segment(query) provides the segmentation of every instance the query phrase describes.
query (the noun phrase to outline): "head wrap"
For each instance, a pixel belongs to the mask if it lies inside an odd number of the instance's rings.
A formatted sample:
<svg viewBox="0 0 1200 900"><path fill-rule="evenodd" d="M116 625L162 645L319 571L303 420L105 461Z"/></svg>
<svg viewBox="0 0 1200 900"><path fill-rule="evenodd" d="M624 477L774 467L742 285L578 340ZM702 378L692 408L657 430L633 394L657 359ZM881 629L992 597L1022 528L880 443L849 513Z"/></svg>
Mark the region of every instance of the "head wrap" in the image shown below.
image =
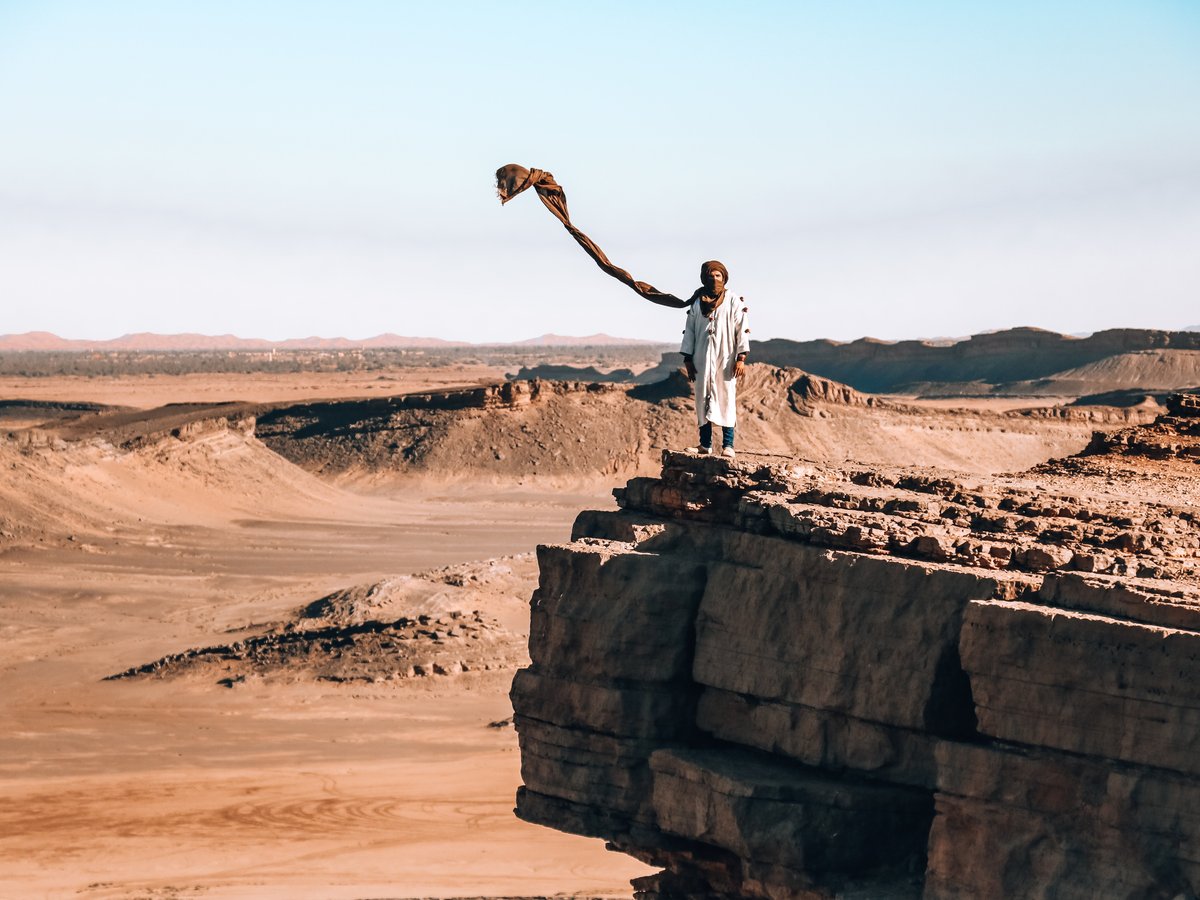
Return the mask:
<svg viewBox="0 0 1200 900"><path fill-rule="evenodd" d="M723 276L726 286L729 280L729 274L725 265L719 261L715 260L709 260L701 264L700 276L702 283L704 282L709 270L714 269L720 271Z"/></svg>

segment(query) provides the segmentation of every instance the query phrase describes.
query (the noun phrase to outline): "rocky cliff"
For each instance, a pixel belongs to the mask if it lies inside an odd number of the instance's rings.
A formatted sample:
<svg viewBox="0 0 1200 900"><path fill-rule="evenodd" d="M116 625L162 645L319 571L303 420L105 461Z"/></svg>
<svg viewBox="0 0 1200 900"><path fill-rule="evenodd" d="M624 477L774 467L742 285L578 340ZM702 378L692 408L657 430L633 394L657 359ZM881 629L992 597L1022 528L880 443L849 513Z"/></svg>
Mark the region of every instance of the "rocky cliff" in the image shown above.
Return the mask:
<svg viewBox="0 0 1200 900"><path fill-rule="evenodd" d="M277 453L309 471L346 482L394 477L522 477L533 474L565 479L626 477L656 471L662 449L696 442L692 386L679 371L656 383L635 386L578 382L518 381L496 386L378 398L258 407L256 436ZM914 459L974 471L1006 471L1083 449L1097 424L1146 422L1152 419L1158 405L1129 406L1062 406L1007 410L930 408L863 394L847 386L794 369L751 364L738 392L740 441L767 453L830 460L857 458L886 464Z"/></svg>
<svg viewBox="0 0 1200 900"><path fill-rule="evenodd" d="M532 600L530 666L517 674L511 689L523 760L517 815L552 828L595 837L663 870L634 883L638 897L901 898L1188 898L1200 892L1200 516L1197 467L1186 454L1133 490L1110 470L1047 466L1029 475L974 481L914 470L881 471L802 464L763 466L666 452L660 477L634 479L616 492L621 510L580 514L570 543L539 548L540 584ZM1196 412L1177 404L1177 420Z"/></svg>

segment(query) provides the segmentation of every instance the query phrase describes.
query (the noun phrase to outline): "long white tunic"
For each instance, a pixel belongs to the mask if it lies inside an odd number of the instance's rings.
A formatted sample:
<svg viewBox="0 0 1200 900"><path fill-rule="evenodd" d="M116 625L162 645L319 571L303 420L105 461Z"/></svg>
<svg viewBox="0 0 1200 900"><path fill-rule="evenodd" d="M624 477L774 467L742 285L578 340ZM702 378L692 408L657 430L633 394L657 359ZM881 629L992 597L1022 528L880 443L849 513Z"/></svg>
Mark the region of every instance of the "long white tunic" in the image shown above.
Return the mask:
<svg viewBox="0 0 1200 900"><path fill-rule="evenodd" d="M735 426L736 417L736 381L734 371L737 355L749 352L748 308L741 297L726 292L723 302L710 316L705 316L698 299L689 307L681 348L681 353L692 356L696 370L695 397L698 425L702 427L707 421L723 427Z"/></svg>

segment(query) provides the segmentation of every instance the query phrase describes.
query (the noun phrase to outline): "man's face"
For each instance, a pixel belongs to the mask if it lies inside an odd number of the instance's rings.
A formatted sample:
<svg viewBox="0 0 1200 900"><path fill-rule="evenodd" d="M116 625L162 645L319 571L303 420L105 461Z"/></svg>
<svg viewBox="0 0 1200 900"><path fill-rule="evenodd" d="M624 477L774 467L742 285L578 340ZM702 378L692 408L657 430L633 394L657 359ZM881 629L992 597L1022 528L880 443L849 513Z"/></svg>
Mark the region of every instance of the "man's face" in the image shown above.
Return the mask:
<svg viewBox="0 0 1200 900"><path fill-rule="evenodd" d="M713 294L719 293L724 289L725 283L725 278L722 272L715 267L706 267L705 274L703 281L706 287L710 288Z"/></svg>

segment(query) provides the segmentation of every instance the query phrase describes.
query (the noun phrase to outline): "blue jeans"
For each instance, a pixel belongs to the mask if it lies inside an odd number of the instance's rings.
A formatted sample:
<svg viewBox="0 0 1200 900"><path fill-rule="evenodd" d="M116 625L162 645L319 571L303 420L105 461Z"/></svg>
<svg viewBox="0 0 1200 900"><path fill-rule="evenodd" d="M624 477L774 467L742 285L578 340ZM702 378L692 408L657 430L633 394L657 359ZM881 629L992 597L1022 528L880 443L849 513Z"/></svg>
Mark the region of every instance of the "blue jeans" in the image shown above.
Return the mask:
<svg viewBox="0 0 1200 900"><path fill-rule="evenodd" d="M699 430L699 434L700 444L705 447L712 447L712 436L713 424L707 421ZM723 428L723 447L728 448L734 448L735 430L734 426L727 426Z"/></svg>

